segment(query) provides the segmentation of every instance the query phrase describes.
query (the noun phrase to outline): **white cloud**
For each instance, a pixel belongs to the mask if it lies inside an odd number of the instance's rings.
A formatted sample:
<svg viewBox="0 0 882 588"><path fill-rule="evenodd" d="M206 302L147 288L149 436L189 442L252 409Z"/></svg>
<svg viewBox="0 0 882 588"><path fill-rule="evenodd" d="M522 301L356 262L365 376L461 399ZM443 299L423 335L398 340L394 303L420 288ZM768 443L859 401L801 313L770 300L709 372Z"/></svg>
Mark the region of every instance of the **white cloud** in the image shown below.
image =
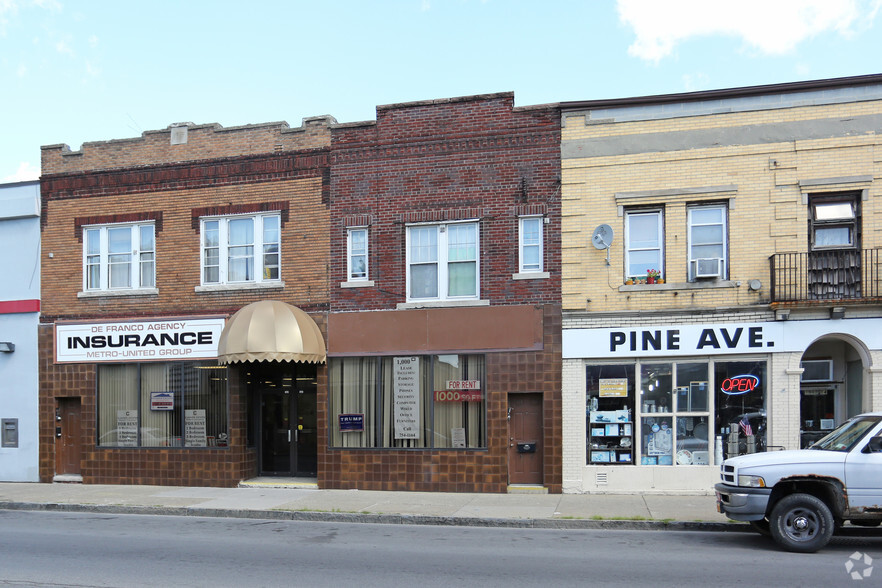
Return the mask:
<svg viewBox="0 0 882 588"><path fill-rule="evenodd" d="M66 40L60 40L56 42L55 47L56 51L61 54L65 54L70 56L74 56L74 52Z"/></svg>
<svg viewBox="0 0 882 588"><path fill-rule="evenodd" d="M32 165L31 162L21 162L16 172L9 176L3 178L2 182L7 183L36 180L39 179L40 173L40 168Z"/></svg>
<svg viewBox="0 0 882 588"><path fill-rule="evenodd" d="M825 31L834 31L846 37L854 33L856 29L869 26L882 4L882 0L740 0L736 3L729 0L617 0L620 20L634 29L637 38L628 49L628 54L656 63L673 52L676 45L690 38L705 36L729 36L741 38L747 46L766 54L782 54L791 51L802 41Z"/></svg>

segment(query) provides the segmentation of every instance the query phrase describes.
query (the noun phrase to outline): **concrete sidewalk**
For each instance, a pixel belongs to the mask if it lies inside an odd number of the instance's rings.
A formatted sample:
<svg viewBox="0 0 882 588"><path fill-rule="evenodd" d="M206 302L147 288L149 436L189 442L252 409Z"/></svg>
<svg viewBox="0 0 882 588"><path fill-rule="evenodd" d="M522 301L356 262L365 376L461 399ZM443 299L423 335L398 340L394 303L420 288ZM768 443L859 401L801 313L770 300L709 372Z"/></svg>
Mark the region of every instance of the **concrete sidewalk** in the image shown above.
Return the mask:
<svg viewBox="0 0 882 588"><path fill-rule="evenodd" d="M0 509L228 517L399 524L571 528L663 529L728 531L747 530L747 525L732 523L716 512L714 496L710 493L690 495L650 494L497 494L441 493L318 489L314 484L291 484L262 478L242 483L247 487L229 488L23 483L14 482L0 483Z"/></svg>

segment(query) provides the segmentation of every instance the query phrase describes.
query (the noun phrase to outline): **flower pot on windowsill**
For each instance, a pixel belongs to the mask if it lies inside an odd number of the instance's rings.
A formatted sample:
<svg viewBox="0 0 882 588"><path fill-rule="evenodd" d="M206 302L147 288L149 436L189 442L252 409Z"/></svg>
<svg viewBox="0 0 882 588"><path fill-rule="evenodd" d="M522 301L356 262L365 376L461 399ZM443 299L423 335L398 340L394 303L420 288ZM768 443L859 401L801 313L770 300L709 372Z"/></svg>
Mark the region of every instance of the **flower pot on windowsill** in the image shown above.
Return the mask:
<svg viewBox="0 0 882 588"><path fill-rule="evenodd" d="M662 278L658 278L656 281L657 284L664 284L665 282L666 281Z"/></svg>
<svg viewBox="0 0 882 588"><path fill-rule="evenodd" d="M655 284L656 282L656 278L652 276L648 276L646 279L646 283L649 284Z"/></svg>
<svg viewBox="0 0 882 588"><path fill-rule="evenodd" d="M634 280L629 278L625 281L625 285L632 285L634 284Z"/></svg>

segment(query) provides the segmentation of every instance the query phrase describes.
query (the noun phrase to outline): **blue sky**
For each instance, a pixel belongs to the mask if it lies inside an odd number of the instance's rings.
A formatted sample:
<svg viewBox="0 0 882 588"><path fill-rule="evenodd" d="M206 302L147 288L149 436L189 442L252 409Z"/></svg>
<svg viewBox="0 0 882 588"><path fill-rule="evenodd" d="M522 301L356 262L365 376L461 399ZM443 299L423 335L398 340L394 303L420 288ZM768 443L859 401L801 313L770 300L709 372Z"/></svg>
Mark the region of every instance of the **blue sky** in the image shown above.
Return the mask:
<svg viewBox="0 0 882 588"><path fill-rule="evenodd" d="M75 150L84 142L128 138L178 122L217 123L225 127L283 120L296 128L304 117L330 114L340 122L374 120L376 105L513 90L517 105L649 95L882 73L882 0L413 0L211 1L179 0L0 0L0 183L39 178L40 146L65 143Z"/></svg>

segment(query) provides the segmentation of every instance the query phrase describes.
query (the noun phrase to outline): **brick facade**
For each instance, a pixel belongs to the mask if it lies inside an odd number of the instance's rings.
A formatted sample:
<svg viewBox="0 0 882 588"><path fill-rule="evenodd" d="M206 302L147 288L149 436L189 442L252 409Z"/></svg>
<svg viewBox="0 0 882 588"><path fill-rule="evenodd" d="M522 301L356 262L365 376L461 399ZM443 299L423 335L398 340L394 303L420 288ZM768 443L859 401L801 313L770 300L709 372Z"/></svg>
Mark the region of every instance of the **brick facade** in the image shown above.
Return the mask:
<svg viewBox="0 0 882 588"><path fill-rule="evenodd" d="M513 108L513 95L508 93L392 105L377 107L377 122L335 126L332 130L330 312L381 311L388 325L383 348L365 343L362 355L394 355L413 350L395 346L397 313L407 312L405 231L408 224L474 219L480 222L480 300L491 307L504 305L542 308L537 327L542 334L540 351L506 350L511 344L500 341L489 351L463 333L452 348L436 349L423 345L422 352L486 353L487 449L475 450L328 449L318 482L323 486L346 488L503 492L509 480L507 418L508 394L539 391L543 399L543 484L552 492L560 492L560 273L559 116L556 107ZM518 273L518 220L521 215L544 215L544 278L517 280L512 276ZM368 227L370 285L346 284L347 226ZM333 320L329 333L329 356L345 347L347 356L358 353L342 342L367 335L343 327L335 329ZM427 310L430 319L446 305ZM401 332L401 341L410 340L410 332Z"/></svg>
<svg viewBox="0 0 882 588"><path fill-rule="evenodd" d="M856 249L879 248L879 156L882 108L882 76L865 77L663 96L562 104L563 252L562 304L565 348L563 375L565 491L642 490L707 490L718 476L712 458L709 467L586 466L586 364L750 360L766 364L765 403L769 447L798 448L802 441L801 360L822 358L834 360L834 381L823 384L835 390L836 405L829 418L838 422L860 410L880 409L875 359L878 353L867 335L881 317L875 274L865 273L860 295L842 299L836 297L783 301L772 290L785 274L772 275L773 255L783 253L810 254L811 201L815 196L856 194L860 211ZM641 328L686 330L693 325L722 326L733 330L745 324L783 335L771 346L679 354L662 350L641 355L639 349L615 354L605 347L567 349L568 336L617 329L639 332ZM702 204L723 204L726 212L726 274L719 279L689 279L689 209ZM649 209L662 211L663 284L626 284L626 213ZM587 242L596 226L609 223L616 235L608 251L597 250ZM847 320L831 320L833 307L841 309ZM722 434L719 423L711 439Z"/></svg>
<svg viewBox="0 0 882 588"><path fill-rule="evenodd" d="M176 143L171 129L146 133L139 139L85 144L80 152L72 153L63 145L43 148L42 219L42 263L43 311L40 332L40 479L51 482L55 473L55 413L58 399L77 398L81 406L82 480L87 483L108 483L231 486L257 473L255 448L246 444L247 397L242 364L229 368L229 443L228 447L148 449L97 447L96 364L55 364L53 324L60 321L116 321L170 317L228 316L249 303L269 298L283 301L307 311L324 332L329 301L327 286L329 209L328 205L329 119L306 120L303 128L292 130L282 123L225 129L213 125L189 127L186 143ZM265 210L281 211L281 284L254 288L200 288L200 216L257 212ZM156 291L129 295L119 292L83 293L83 225L130 221L151 220L155 223ZM325 381L320 367L319 386Z"/></svg>

